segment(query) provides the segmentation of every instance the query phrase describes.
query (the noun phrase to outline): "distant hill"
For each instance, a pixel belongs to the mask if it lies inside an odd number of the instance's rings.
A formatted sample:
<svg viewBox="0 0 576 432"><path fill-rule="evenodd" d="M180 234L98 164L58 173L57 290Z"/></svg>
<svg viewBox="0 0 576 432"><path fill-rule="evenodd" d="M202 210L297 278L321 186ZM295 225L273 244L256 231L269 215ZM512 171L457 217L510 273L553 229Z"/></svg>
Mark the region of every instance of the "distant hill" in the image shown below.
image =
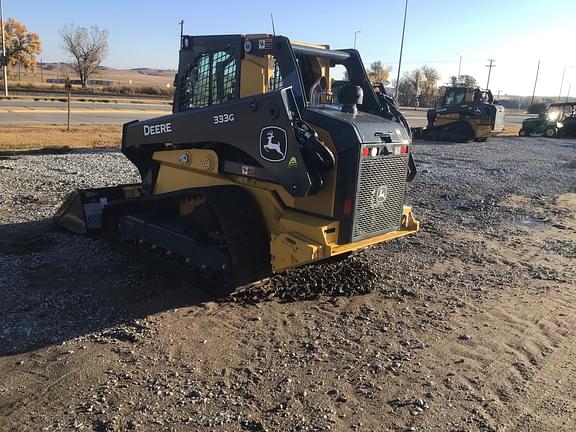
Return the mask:
<svg viewBox="0 0 576 432"><path fill-rule="evenodd" d="M121 86L142 86L165 87L169 84L172 86L176 70L148 68L118 69L105 66L101 66L96 74L90 78L97 80L107 80L114 81L114 85ZM41 73L39 64L34 72L26 72L23 68L19 73L17 68L12 69L9 80L18 83L40 83L41 77L44 84L49 79L64 78L67 72L72 79L78 78L71 67L65 63L43 63Z"/></svg>

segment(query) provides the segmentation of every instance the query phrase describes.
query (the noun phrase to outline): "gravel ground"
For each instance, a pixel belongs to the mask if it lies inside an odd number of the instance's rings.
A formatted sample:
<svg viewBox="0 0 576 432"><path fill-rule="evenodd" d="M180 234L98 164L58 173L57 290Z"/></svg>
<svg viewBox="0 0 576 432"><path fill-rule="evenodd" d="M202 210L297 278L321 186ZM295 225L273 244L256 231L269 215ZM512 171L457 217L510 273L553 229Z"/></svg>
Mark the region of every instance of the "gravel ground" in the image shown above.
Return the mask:
<svg viewBox="0 0 576 432"><path fill-rule="evenodd" d="M576 310L568 295L574 287L576 247L576 142L572 140L497 138L485 144L417 144L414 149L420 175L409 187L409 200L424 227L418 235L383 244L341 262L294 269L259 286L241 289L228 298L215 303L184 283L168 280L110 250L99 238L72 235L53 228L47 222L66 193L73 189L138 181L137 173L119 152L85 151L67 154L0 157L0 377L0 430L190 430L252 431L399 430L571 430L576 409L576 368L568 355ZM559 375L569 372L562 387L548 401L530 397L535 382L557 383ZM534 321L543 310L557 317L555 321Z"/></svg>

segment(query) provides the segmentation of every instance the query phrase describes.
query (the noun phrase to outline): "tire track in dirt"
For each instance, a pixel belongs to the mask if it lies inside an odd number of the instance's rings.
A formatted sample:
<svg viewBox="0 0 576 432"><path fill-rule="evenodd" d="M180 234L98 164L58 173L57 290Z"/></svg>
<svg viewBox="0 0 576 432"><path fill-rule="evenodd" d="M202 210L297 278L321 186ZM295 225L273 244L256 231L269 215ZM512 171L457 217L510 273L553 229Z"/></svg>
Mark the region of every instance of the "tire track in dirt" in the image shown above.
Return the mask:
<svg viewBox="0 0 576 432"><path fill-rule="evenodd" d="M537 425L548 425L538 430L567 430L566 417L554 416L546 406L552 395L558 393L557 382L567 382L566 389L573 384L576 367L571 357L576 348L576 343L573 339L574 308L568 304L573 293L573 286L565 284L542 296L535 296L531 293L519 294L509 293L500 298L482 305L478 314L467 320L461 320L458 334L452 333L445 344L434 346L432 355L437 359L444 359L448 369L441 388L448 393L448 400L457 401L469 406L479 430L535 430L525 428L523 422L539 419ZM469 340L461 340L462 335L471 335ZM524 290L526 287L516 287L514 291ZM567 396L561 392L560 400ZM439 424L437 418L431 424Z"/></svg>
<svg viewBox="0 0 576 432"><path fill-rule="evenodd" d="M427 354L434 357L432 363L444 364L443 379L438 387L439 396L449 402L431 413L424 421L424 425L438 425L450 419L454 430L508 431L530 430L545 431L576 430L576 415L573 411L573 401L576 396L576 365L573 359L576 346L573 336L575 331L576 309L574 298L576 267L565 251L570 251L570 243L576 240L573 231L562 228L574 226L574 194L566 194L559 197L537 200L535 211L543 214L542 219L552 222L534 227L512 229L509 237L502 241L486 239L484 243L494 258L508 267L517 269L519 277L512 286L507 285L495 296L479 304L468 303L452 318L453 330L447 335L445 343L433 346ZM563 250L548 246L558 242L569 247ZM464 413L454 411L457 406L465 408ZM515 200L526 201L524 196Z"/></svg>

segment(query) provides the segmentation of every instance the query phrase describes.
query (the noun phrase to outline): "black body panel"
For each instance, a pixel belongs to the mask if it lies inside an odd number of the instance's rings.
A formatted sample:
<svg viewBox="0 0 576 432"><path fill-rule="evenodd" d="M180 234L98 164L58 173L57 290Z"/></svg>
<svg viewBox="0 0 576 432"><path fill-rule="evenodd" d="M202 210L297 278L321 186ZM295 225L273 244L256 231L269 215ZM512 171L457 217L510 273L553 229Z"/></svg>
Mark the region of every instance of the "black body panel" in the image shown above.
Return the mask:
<svg viewBox="0 0 576 432"><path fill-rule="evenodd" d="M135 122L125 125L122 151L139 168L143 181L143 189L151 193L157 173L157 166L152 160L152 153L160 150L194 148L217 149L220 156L225 150L221 147L239 151L244 160L234 161L264 168L266 180L271 180L281 185L291 194L296 197L304 197L309 193L312 184L292 121L298 118L298 114L289 110L288 99L293 98L289 88L281 91L243 99L233 102L175 114L144 121ZM261 153L261 135L268 128L276 128L285 132L286 138L286 148L283 160L275 161L265 160ZM151 129L158 131L163 124L166 131L153 135L145 133ZM222 116L235 119L229 122L214 124ZM289 161L293 156L298 162L296 166L289 166Z"/></svg>
<svg viewBox="0 0 576 432"><path fill-rule="evenodd" d="M394 145L410 145L411 141L408 133L401 124L374 115L361 112L354 114L344 113L329 109L319 109L315 108L306 110L303 115L304 119L311 124L329 130L338 154L338 175L336 185L334 216L340 222L339 243L343 244L351 242L354 237L354 219L359 216L358 200L363 192L360 188L367 186L359 181L360 171L363 164L359 163L363 144L372 144L372 147L378 147L385 154L393 153ZM402 201L406 181L409 177L409 165L402 163L402 173L395 180L398 187L391 188L402 192ZM382 175L386 177L390 174L384 171ZM410 154L407 159L412 160ZM384 170L389 167L383 166Z"/></svg>

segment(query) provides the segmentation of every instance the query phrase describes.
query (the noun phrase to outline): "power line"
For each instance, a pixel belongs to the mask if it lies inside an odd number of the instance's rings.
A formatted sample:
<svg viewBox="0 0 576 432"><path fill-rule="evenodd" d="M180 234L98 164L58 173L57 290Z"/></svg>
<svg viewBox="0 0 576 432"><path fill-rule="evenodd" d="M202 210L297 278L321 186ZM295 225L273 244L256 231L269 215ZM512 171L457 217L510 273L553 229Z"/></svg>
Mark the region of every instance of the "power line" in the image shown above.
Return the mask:
<svg viewBox="0 0 576 432"><path fill-rule="evenodd" d="M439 63L454 64L454 60L450 60L444 59L441 60L438 59L434 60L411 60L407 61L403 60L401 64L426 64ZM467 64L474 63L482 62L485 60L476 58L477 59L467 59ZM385 64L393 64L397 61L393 60L385 60L387 61L381 60Z"/></svg>

